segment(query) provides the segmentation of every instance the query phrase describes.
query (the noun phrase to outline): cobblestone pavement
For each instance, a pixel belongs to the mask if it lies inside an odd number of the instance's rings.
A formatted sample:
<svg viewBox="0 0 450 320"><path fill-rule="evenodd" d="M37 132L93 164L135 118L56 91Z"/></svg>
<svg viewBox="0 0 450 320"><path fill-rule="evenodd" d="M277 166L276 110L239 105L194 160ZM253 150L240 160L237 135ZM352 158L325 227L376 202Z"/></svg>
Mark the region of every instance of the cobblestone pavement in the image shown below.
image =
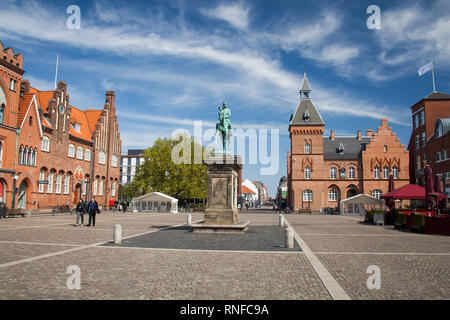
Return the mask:
<svg viewBox="0 0 450 320"><path fill-rule="evenodd" d="M103 213L97 217L96 227L74 227L75 217L70 215L17 218L0 220L0 299L252 299L331 299L330 295L303 254L299 252L253 252L182 250L150 248L131 248L104 246L99 245L112 240L114 224L122 224L125 237L160 231L168 227L186 224L186 214L116 213ZM278 215L241 214L241 220L250 220L253 226L278 225ZM70 275L65 271L69 265L78 265L81 271L81 290L68 290L66 282ZM201 220L202 214L193 214L192 221Z"/></svg>
<svg viewBox="0 0 450 320"><path fill-rule="evenodd" d="M393 226L379 226L362 224L363 217L356 217L294 214L285 216L300 237L304 240L314 253L352 299L450 299L450 237L446 236L412 233L395 230ZM380 266L381 275L381 289L368 289L366 283L371 274L367 274L367 268L372 265Z"/></svg>
<svg viewBox="0 0 450 320"><path fill-rule="evenodd" d="M97 217L96 227L74 227L75 216L66 215L0 219L0 299L226 299L331 299L330 283L323 274L328 272L336 281L337 286L353 299L450 299L450 237L407 233L395 230L390 226L374 226L361 224L362 217L287 214L286 218L310 250L305 252L241 252L229 250L208 250L120 247L100 245L113 239L113 225L122 224L125 238L155 232L186 223L186 214L122 213L105 212ZM266 210L241 213L241 220L249 220L253 226L277 226L278 214ZM70 275L65 272L69 265L78 265L81 271L81 290L69 290L65 284ZM370 275L365 272L370 265L378 265L381 271L381 289L369 290L365 284ZM193 222L203 219L203 214L192 214Z"/></svg>

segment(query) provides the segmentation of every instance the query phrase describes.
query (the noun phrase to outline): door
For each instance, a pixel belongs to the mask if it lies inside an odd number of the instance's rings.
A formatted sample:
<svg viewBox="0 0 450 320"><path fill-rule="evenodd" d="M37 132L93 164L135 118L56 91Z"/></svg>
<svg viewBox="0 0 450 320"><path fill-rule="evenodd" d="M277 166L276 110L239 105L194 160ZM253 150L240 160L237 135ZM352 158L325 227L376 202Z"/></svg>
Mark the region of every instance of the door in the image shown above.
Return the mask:
<svg viewBox="0 0 450 320"><path fill-rule="evenodd" d="M27 183L24 181L21 182L18 193L18 203L17 207L21 209L26 209L26 203L27 187Z"/></svg>

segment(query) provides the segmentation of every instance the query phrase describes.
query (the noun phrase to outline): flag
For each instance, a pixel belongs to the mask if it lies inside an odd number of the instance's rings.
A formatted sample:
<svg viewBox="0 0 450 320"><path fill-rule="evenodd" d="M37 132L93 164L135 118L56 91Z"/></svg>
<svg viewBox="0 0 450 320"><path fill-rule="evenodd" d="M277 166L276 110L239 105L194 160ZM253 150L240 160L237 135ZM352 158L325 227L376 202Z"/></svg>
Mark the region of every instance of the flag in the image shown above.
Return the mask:
<svg viewBox="0 0 450 320"><path fill-rule="evenodd" d="M429 71L433 69L433 61L430 61L430 62L421 67L418 71L419 76L421 76Z"/></svg>

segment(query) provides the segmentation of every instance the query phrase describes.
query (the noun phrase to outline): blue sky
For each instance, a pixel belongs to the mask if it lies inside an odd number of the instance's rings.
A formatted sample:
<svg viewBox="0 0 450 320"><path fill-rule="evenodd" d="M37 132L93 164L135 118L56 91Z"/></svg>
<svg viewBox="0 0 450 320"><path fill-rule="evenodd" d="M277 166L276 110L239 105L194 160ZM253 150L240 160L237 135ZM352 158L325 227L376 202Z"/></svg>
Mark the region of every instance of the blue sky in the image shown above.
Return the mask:
<svg viewBox="0 0 450 320"><path fill-rule="evenodd" d="M41 91L53 89L56 55L60 54L59 79L67 82L72 105L81 108L98 108L103 105L105 90L114 90L124 153L127 149L149 147L157 137L170 136L173 130L183 128L193 132L193 120L203 120L208 128L216 122L218 106L226 99L232 111L232 124L237 128L280 129L279 157L280 163L278 173L271 175L260 175L261 164L244 166L244 178L264 181L273 197L277 182L286 172L286 152L289 148L288 119L297 107L304 65L312 88L311 99L324 117L326 134L334 128L337 135L356 135L357 130L376 129L382 117L386 117L403 144L407 145L411 129L410 106L432 92L431 72L419 78L416 71L429 60L434 59L437 91L450 93L450 1L297 1L97 1L26 1L0 0L0 41L24 55L25 78ZM81 8L81 29L73 30L66 28L66 8L73 3ZM374 4L381 8L381 30L370 30L366 27L367 7Z"/></svg>

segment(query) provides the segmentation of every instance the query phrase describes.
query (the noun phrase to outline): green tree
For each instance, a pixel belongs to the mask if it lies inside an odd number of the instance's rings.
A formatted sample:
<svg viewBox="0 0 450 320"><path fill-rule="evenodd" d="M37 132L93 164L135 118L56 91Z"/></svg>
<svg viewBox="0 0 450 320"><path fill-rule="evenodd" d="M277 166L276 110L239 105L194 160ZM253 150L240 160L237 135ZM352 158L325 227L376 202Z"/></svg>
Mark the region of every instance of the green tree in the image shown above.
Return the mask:
<svg viewBox="0 0 450 320"><path fill-rule="evenodd" d="M194 198L201 199L207 197L207 167L199 162L197 157L197 165L194 161L194 150L202 155L205 149L192 138L185 135L180 135L175 139L161 138L156 141L153 146L145 151L143 157L147 158L143 164L137 167L135 177L129 187L129 193L134 193L135 196L152 192L161 192L178 199L185 198ZM177 151L184 142L184 148L178 153ZM174 160L174 154L179 156L178 161ZM181 157L185 162L179 163Z"/></svg>

